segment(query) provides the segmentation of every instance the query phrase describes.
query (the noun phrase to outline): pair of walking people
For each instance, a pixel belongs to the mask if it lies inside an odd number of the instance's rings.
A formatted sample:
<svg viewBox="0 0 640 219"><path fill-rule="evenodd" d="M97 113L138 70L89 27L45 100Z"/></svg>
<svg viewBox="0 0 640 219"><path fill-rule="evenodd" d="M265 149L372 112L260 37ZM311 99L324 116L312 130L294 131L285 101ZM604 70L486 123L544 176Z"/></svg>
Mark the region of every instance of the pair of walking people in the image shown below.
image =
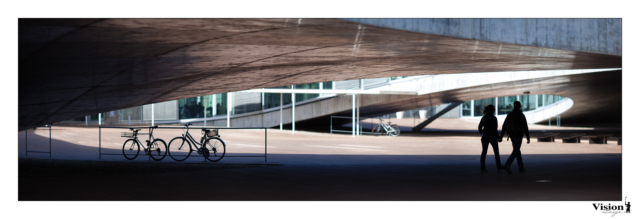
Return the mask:
<svg viewBox="0 0 640 219"><path fill-rule="evenodd" d="M510 174L512 173L510 166L516 158L519 167L520 173L525 171L520 150L522 143L523 137L526 136L528 145L530 142L530 138L526 118L520 109L522 104L518 101L516 101L512 112L508 114L503 124L501 134L498 133L498 122L495 116L495 108L492 104L485 107L484 115L481 120L478 129L482 136L481 140L482 144L481 165L481 172L488 172L485 165L485 160L489 144L491 144L494 152L498 171L503 169ZM502 142L505 132L509 135L507 139L511 138L513 150L504 166L501 165L499 153L498 142Z"/></svg>

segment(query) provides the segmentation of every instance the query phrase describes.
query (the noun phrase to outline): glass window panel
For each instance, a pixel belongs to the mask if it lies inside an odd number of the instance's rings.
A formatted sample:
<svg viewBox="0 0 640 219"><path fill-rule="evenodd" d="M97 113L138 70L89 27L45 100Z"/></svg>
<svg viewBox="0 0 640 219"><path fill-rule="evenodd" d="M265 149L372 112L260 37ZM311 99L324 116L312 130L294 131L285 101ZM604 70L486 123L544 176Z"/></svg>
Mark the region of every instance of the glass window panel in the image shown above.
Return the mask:
<svg viewBox="0 0 640 219"><path fill-rule="evenodd" d="M524 112L533 110L536 108L535 103L535 95L520 95L521 109Z"/></svg>
<svg viewBox="0 0 640 219"><path fill-rule="evenodd" d="M554 98L553 96L555 95L545 95L545 106L549 105L554 103Z"/></svg>
<svg viewBox="0 0 640 219"><path fill-rule="evenodd" d="M178 100L178 102L179 118L181 119L204 118L204 99L201 95L197 97L187 98Z"/></svg>
<svg viewBox="0 0 640 219"><path fill-rule="evenodd" d="M538 97L537 96L538 100L538 107L541 107L545 105L544 103L545 101L544 96L546 95L537 95Z"/></svg>
<svg viewBox="0 0 640 219"><path fill-rule="evenodd" d="M491 104L494 105L495 105L495 98L487 98L489 99L474 100L474 116L483 116L484 107Z"/></svg>
<svg viewBox="0 0 640 219"><path fill-rule="evenodd" d="M296 96L295 95L296 102L311 99L319 96L319 94L295 94ZM308 84L294 85L294 88L297 89L319 89L319 84L317 83L310 83Z"/></svg>
<svg viewBox="0 0 640 219"><path fill-rule="evenodd" d="M332 81L328 81L330 82L323 82L323 89L328 90L332 89L333 88L332 85L333 85Z"/></svg>
<svg viewBox="0 0 640 219"><path fill-rule="evenodd" d="M465 116L471 116L471 101L467 101L462 104L462 115Z"/></svg>
<svg viewBox="0 0 640 219"><path fill-rule="evenodd" d="M233 115L258 111L262 110L261 93L249 93L239 92L237 93L232 93L233 97L232 99L233 105Z"/></svg>
<svg viewBox="0 0 640 219"><path fill-rule="evenodd" d="M508 96L506 97L498 97L497 111L498 115L505 115L509 113L513 110L513 104L517 99L517 97L515 96Z"/></svg>
<svg viewBox="0 0 640 219"><path fill-rule="evenodd" d="M221 94L217 94L215 95L216 99L216 115L227 115L227 93L223 93Z"/></svg>

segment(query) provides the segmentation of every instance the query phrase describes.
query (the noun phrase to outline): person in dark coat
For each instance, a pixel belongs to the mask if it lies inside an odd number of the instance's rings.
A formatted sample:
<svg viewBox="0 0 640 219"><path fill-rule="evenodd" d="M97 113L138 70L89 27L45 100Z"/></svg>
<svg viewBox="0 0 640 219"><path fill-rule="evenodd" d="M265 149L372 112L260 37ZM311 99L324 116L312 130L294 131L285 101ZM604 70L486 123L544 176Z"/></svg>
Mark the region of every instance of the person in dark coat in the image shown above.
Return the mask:
<svg viewBox="0 0 640 219"><path fill-rule="evenodd" d="M492 104L485 107L484 114L478 126L478 129L481 135L482 150L481 157L481 172L487 172L485 165L485 160L489 143L492 146L494 153L498 170L503 169L500 160L498 142L502 139L499 139L499 135L497 130L498 124L497 118L494 116L495 112L495 108Z"/></svg>
<svg viewBox="0 0 640 219"><path fill-rule="evenodd" d="M507 173L511 174L510 166L515 158L517 160L520 172L524 172L525 170L523 164L521 153L520 149L522 144L523 136L526 136L528 145L530 143L530 139L528 127L526 118L520 109L522 104L518 101L514 101L514 110L508 114L503 124L500 139L500 141L506 132L509 136L512 142L513 150L511 154L505 164L504 168L507 172Z"/></svg>

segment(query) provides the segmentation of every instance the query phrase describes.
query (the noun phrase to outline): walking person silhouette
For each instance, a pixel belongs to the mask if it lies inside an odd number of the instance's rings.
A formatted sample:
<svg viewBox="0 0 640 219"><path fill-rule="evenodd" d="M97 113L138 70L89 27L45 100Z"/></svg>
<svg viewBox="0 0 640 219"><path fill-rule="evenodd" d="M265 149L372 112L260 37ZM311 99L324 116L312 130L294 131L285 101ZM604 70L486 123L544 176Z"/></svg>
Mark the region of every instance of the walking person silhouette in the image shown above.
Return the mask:
<svg viewBox="0 0 640 219"><path fill-rule="evenodd" d="M494 153L498 170L503 169L500 160L499 152L498 141L503 141L497 137L499 137L498 130L497 132L498 124L497 119L494 115L495 111L495 107L492 105L485 106L484 115L481 120L478 126L478 129L481 135L482 150L481 157L481 172L484 173L488 172L485 166L485 160L489 143L492 146Z"/></svg>
<svg viewBox="0 0 640 219"><path fill-rule="evenodd" d="M523 164L521 153L520 149L522 144L523 136L526 135L528 145L530 143L530 139L528 127L527 123L526 118L520 109L522 104L518 101L514 101L514 108L512 112L508 114L503 124L501 134L499 139L500 141L506 132L509 134L508 138L511 138L513 149L511 154L505 164L504 169L508 172L506 173L512 174L510 167L514 159L517 159L518 164L520 173L525 171Z"/></svg>

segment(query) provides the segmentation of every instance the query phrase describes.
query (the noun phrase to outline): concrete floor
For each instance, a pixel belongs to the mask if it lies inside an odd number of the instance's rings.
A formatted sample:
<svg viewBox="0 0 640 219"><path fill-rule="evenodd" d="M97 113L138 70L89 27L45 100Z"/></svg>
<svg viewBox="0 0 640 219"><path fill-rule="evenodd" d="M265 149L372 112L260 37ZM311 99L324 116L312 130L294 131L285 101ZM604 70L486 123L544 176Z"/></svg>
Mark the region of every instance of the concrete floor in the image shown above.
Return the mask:
<svg viewBox="0 0 640 219"><path fill-rule="evenodd" d="M539 143L535 141L522 146L522 151L526 172L509 175L495 170L494 152L489 151L486 163L490 173L480 173L479 156L481 149L479 137L468 136L406 135L394 138L390 137L335 135L319 133L268 130L268 160L262 157L240 158L233 155L264 155L264 130L221 130L221 135L227 146L227 157L216 163L207 162L200 156L193 156L184 162L175 162L168 156L161 162L149 161L148 157L140 156L131 162L118 155L98 157L98 128L52 127L52 163L43 163L43 159L49 159L48 154L25 153L24 131L19 133L19 156L21 160L19 171L19 200L473 200L482 201L489 200L574 201L585 200L618 201L622 199L622 176L621 147L611 142L605 145L587 144ZM101 141L103 153L119 153L125 138L119 137L122 129L102 129ZM28 133L29 150L48 150L48 129L39 129ZM180 129L160 129L153 134L168 141L181 133ZM511 142L504 142L499 145L503 165L511 151ZM200 136L199 131L193 129L192 134ZM511 169L517 170L515 161Z"/></svg>

